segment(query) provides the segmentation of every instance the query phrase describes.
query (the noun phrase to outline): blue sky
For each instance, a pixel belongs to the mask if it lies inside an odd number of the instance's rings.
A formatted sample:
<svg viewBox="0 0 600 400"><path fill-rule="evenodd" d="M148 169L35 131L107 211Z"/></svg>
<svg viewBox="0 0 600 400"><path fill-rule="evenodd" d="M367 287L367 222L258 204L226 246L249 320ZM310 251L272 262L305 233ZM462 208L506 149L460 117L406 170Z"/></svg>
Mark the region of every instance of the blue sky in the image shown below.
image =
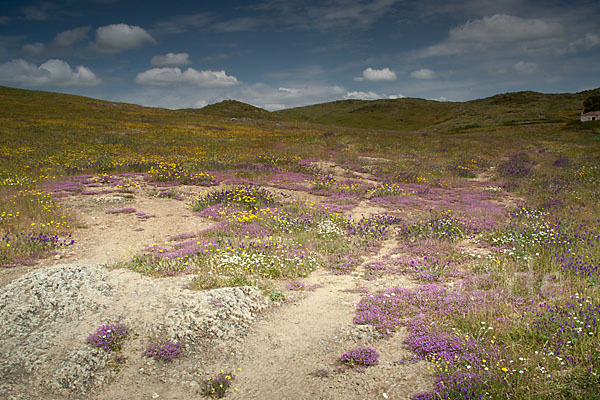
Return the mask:
<svg viewBox="0 0 600 400"><path fill-rule="evenodd" d="M410 97L454 101L463 101L511 91L532 90L548 93L573 92L600 87L600 3L596 0L567 1L549 0L419 0L358 0L268 0L253 2L221 0L217 2L179 1L53 0L47 1L3 0L0 10L0 85L61 92L157 107L178 108L199 107L226 99L235 99L271 110L349 98L369 99Z"/></svg>

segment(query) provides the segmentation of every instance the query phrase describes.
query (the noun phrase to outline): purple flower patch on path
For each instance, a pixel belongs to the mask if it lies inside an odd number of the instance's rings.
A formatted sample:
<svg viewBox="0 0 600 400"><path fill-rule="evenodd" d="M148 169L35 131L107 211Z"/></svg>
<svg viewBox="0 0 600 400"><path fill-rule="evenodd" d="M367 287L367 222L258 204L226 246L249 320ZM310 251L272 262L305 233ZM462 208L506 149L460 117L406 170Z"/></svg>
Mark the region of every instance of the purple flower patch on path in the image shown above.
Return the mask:
<svg viewBox="0 0 600 400"><path fill-rule="evenodd" d="M183 352L183 345L181 342L175 343L169 341L165 341L162 345L157 344L153 344L149 345L143 353L144 357L145 356L151 357L157 360L172 360Z"/></svg>
<svg viewBox="0 0 600 400"><path fill-rule="evenodd" d="M377 365L379 362L379 354L374 348L368 347L358 347L348 352L343 354L340 358L340 362L346 365L353 367L367 367Z"/></svg>
<svg viewBox="0 0 600 400"><path fill-rule="evenodd" d="M117 209L110 209L105 211L105 213L109 214L130 213L135 213L137 209L133 208L119 208Z"/></svg>
<svg viewBox="0 0 600 400"><path fill-rule="evenodd" d="M123 324L107 324L99 327L94 334L90 335L86 340L89 344L102 349L108 352L119 350L122 342L130 333L130 328Z"/></svg>

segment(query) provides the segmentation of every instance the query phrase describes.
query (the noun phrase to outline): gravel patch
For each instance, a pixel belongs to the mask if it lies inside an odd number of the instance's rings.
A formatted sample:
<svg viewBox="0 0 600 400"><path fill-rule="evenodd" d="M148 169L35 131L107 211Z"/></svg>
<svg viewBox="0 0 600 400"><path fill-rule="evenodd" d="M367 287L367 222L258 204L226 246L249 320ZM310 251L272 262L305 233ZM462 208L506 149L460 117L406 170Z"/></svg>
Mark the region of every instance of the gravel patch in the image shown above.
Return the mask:
<svg viewBox="0 0 600 400"><path fill-rule="evenodd" d="M0 289L0 355L0 398L13 399L48 398L84 398L96 389L115 379L119 373L115 354L98 349L86 343L86 338L102 324L119 322L128 325L134 333L125 343L119 355L139 360L143 348L149 344L166 340L183 342L187 353L194 359L194 352L210 347L217 348L226 346L228 341L242 338L258 312L269 306L269 299L256 287L224 288L201 292L184 289L190 277L155 279L124 270L111 271L97 265L58 265L30 272Z"/></svg>

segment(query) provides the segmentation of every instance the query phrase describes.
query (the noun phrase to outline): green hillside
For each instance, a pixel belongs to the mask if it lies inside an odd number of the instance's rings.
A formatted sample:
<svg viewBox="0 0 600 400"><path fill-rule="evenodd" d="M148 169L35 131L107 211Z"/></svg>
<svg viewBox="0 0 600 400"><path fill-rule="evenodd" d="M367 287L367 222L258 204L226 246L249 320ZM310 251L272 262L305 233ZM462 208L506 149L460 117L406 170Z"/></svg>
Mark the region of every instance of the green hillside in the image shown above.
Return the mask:
<svg viewBox="0 0 600 400"><path fill-rule="evenodd" d="M196 112L203 114L233 118L269 119L269 113L267 110L234 100L225 100L218 103L207 105Z"/></svg>
<svg viewBox="0 0 600 400"><path fill-rule="evenodd" d="M347 127L394 130L413 130L424 129L436 131L460 131L501 126L551 122L565 122L576 121L581 110L583 101L588 97L600 93L600 88L575 94L545 94L534 92L521 92L501 94L487 98L464 102L442 102L410 98L390 100L346 100L282 110L272 113L275 118L281 120L310 122L329 125L339 125Z"/></svg>
<svg viewBox="0 0 600 400"><path fill-rule="evenodd" d="M51 118L52 110L59 111L62 117L83 118L92 123L118 120L142 123L155 122L192 121L200 117L217 120L233 118L297 123L301 122L332 126L378 130L407 131L422 130L455 133L476 130L494 129L501 126L513 126L552 123L568 124L569 128L582 128L577 119L583 108L583 102L587 97L600 95L600 88L579 93L547 94L527 91L501 94L486 98L464 102L443 102L412 98L372 100L343 100L270 112L260 108L234 100L227 100L198 109L168 110L100 100L79 96L48 92L17 89L0 86L0 113L6 117L30 119L34 117Z"/></svg>

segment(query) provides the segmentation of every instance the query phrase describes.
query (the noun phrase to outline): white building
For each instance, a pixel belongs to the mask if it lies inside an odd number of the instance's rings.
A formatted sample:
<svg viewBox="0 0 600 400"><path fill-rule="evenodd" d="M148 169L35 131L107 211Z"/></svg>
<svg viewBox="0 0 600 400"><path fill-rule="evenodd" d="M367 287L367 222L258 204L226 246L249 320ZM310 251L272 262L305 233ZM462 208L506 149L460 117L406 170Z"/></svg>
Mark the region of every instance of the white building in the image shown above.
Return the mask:
<svg viewBox="0 0 600 400"><path fill-rule="evenodd" d="M592 121L600 121L600 111L592 111L585 113L581 113L580 120L581 122Z"/></svg>

